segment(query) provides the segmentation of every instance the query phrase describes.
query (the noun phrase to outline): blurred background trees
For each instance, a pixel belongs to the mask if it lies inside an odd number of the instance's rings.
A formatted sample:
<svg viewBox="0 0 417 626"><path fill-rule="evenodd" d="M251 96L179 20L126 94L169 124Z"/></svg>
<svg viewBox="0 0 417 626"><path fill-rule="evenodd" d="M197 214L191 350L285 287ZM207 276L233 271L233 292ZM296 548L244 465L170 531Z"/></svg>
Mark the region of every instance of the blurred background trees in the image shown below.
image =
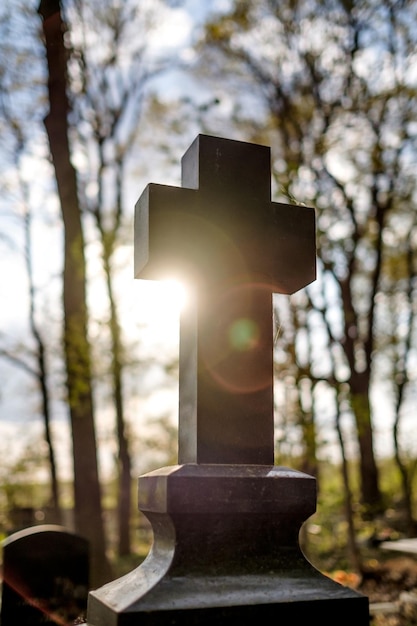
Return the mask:
<svg viewBox="0 0 417 626"><path fill-rule="evenodd" d="M204 10L193 2L150 0L139 2L42 1L44 15L61 13L66 58L60 73L65 82L68 110L64 112L67 138L86 257L86 305L92 391L100 400L91 404L90 416L98 426L104 411L112 412L114 426L110 435L115 455L113 476L117 476L118 555L131 553L132 481L134 471L135 423L141 422L139 437L149 450L166 449L168 462L175 462L175 429L161 410L162 431L145 425L143 417L132 413L133 399L156 361L161 363L156 385L164 386L175 371L175 358L144 354L139 328L125 330L123 298L130 281L123 278L131 267L134 201L148 182L180 184L179 158L198 132L271 145L273 164L273 200L313 205L317 216L318 280L290 298L275 298L276 462L295 466L322 479L323 462L341 465L345 511L353 555L356 517L376 521L399 502L404 513L403 532L415 533L415 503L413 493L417 453L411 418L416 400L416 167L417 5L406 1L271 0L215 2ZM0 178L3 194L1 218L6 229L0 243L9 252L19 241L18 224L22 217L20 173L24 179L28 209L40 222L47 215L39 195L39 175L26 164L42 164L42 193L55 223L59 222L43 118L52 114L50 85L37 5L21 0L20 13L8 3L1 10L2 48L0 62L4 174ZM65 373L59 300L61 268L55 268L54 322L50 333L50 307L40 307L47 290L40 291L35 272L26 315L37 320L38 336L45 342L46 363L60 362L59 387L65 404ZM39 371L39 361L5 331L0 336L2 357ZM395 504L388 493L383 459L387 456L393 459L400 498ZM52 397L57 376L44 374ZM64 223L54 230L56 244L68 226ZM40 240L32 237L32 253L37 259ZM32 324L31 348L37 346ZM45 423L56 420L53 410ZM170 316L169 299L163 314ZM97 292L104 304L97 308Z"/></svg>
<svg viewBox="0 0 417 626"><path fill-rule="evenodd" d="M412 334L412 303L415 272L412 249L415 238L415 211L411 210L416 191L411 166L415 159L415 80L413 70L416 33L411 25L415 9L406 3L340 2L271 2L236 2L230 12L208 25L206 40L213 52L210 67L214 65L216 55L226 77L225 58L230 60L230 72L236 80L241 79L241 93L257 94L265 110L265 117L253 139L269 140L276 155L275 170L279 195L316 207L317 214L317 235L320 277L316 285L299 295L297 309L292 316L294 335L304 336L303 346L294 355L297 366L293 384L302 398L300 385L310 386L313 398L320 381L332 387L335 405L355 417L362 500L367 507L382 510L383 503L375 456L372 414L371 384L391 377L393 398L399 398L399 380L411 374L403 359L412 359L407 337ZM400 338L388 310L404 318ZM402 407L396 406L396 415L400 416Z"/></svg>

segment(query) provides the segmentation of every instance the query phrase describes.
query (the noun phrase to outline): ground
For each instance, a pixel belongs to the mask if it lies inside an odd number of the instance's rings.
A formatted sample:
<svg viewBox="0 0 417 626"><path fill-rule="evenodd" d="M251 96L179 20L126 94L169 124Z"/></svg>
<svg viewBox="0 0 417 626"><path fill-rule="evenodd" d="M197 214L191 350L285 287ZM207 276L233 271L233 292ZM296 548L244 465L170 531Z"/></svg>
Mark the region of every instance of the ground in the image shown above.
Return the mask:
<svg viewBox="0 0 417 626"><path fill-rule="evenodd" d="M417 625L417 559L404 556L393 557L382 561L370 561L365 565L362 577L344 572L336 572L331 575L341 583L352 587L369 597L371 612L371 626L412 626Z"/></svg>

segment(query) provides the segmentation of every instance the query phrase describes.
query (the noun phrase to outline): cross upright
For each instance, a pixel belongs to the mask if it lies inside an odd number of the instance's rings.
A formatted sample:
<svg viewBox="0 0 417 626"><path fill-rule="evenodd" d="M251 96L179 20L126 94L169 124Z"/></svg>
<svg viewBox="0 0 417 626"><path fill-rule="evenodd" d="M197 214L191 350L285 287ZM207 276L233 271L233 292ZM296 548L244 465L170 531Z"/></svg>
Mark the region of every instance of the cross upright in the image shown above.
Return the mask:
<svg viewBox="0 0 417 626"><path fill-rule="evenodd" d="M182 158L182 188L149 183L135 207L135 277L153 279L175 276L186 281L192 289L193 298L182 314L180 327L179 416L179 463L269 465L274 464L273 403L273 336L272 293L291 294L311 283L316 277L315 222L314 210L303 206L271 202L271 168L270 147L199 134Z"/></svg>

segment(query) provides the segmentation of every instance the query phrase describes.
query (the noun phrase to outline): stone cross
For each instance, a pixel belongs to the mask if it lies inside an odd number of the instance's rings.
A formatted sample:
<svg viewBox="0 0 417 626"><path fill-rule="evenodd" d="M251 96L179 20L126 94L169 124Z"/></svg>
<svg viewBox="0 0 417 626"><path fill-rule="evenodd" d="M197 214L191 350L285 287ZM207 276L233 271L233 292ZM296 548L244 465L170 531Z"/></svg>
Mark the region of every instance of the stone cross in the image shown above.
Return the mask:
<svg viewBox="0 0 417 626"><path fill-rule="evenodd" d="M271 202L271 168L269 147L204 135L199 135L182 157L182 188L152 184L145 189L135 208L135 277L153 279L175 276L187 282L193 289L194 299L181 316L180 330L179 415L179 463L274 465L273 405L273 334L272 293L292 294L315 280L315 216L313 208Z"/></svg>
<svg viewBox="0 0 417 626"><path fill-rule="evenodd" d="M135 215L135 276L154 279L175 275L187 281L193 289L194 300L180 321L180 351L179 464L154 470L138 478L139 509L152 524L153 545L146 559L135 570L89 594L87 621L89 626L173 626L206 626L239 623L265 623L272 618L280 624L320 622L321 626L332 626L339 615L349 614L357 626L369 626L369 599L323 575L304 558L298 542L301 526L316 510L316 481L312 476L274 465L273 408L273 349L272 294L276 292L290 294L315 279L315 249L314 210L308 208L270 202L270 149L258 145L199 135L182 159L182 188L150 184L137 203Z"/></svg>

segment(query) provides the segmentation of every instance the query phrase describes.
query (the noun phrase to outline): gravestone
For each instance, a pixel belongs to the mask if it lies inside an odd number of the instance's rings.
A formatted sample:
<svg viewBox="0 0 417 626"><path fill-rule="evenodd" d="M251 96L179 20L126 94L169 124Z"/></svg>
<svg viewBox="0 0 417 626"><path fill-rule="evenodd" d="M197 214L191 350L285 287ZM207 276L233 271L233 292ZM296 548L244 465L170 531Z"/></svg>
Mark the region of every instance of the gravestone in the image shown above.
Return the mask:
<svg viewBox="0 0 417 626"><path fill-rule="evenodd" d="M9 536L3 543L3 572L1 614L1 626L45 626L73 624L75 619L85 614L89 584L89 550L87 540L66 530L62 526L48 525L40 525L19 531Z"/></svg>
<svg viewBox="0 0 417 626"><path fill-rule="evenodd" d="M139 478L139 509L151 520L154 536L153 547L142 565L129 574L90 593L87 618L88 626L177 624L194 625L225 624L235 618L247 623L272 617L278 620L317 619L322 626L331 626L346 611L358 626L369 625L368 599L320 574L303 556L297 539L302 523L316 511L316 480L305 474L274 465L272 293L294 293L315 279L315 217L312 208L270 202L270 151L268 147L199 134L182 159L182 188L150 184L137 202L135 214L135 277L155 279L173 275L187 281L194 295L180 322L179 436L179 465L156 470Z"/></svg>

